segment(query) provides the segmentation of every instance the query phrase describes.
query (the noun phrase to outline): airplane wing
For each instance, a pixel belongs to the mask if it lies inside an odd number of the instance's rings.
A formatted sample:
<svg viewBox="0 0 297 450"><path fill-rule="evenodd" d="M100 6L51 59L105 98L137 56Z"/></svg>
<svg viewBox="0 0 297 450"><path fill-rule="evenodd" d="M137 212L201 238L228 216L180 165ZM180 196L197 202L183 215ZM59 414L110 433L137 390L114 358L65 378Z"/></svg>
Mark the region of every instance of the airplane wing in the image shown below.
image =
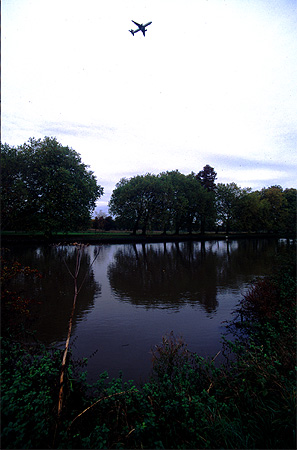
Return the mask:
<svg viewBox="0 0 297 450"><path fill-rule="evenodd" d="M132 20L132 21L138 28L138 29L134 31L129 30L133 35L137 32L139 31L143 31L142 32L145 37L145 32L147 31L146 28L146 26L150 25L153 22L148 22L148 23L144 25L142 24L140 24ZM131 32L133 31L133 33Z"/></svg>

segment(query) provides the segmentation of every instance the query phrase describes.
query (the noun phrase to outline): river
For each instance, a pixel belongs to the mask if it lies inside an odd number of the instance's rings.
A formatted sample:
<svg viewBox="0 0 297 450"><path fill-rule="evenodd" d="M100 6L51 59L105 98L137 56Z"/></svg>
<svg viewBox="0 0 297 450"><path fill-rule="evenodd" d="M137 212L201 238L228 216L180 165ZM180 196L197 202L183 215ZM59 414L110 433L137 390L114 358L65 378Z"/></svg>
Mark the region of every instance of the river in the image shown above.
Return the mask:
<svg viewBox="0 0 297 450"><path fill-rule="evenodd" d="M110 378L117 377L122 370L124 379L133 379L137 382L145 380L151 370L151 349L162 341L162 336L173 331L175 336L183 336L190 350L204 356L214 356L221 348L221 336L225 329L225 321L232 319L233 310L255 279L272 273L275 254L286 248L285 241L270 239L239 239L241 240L142 244L128 244L92 245L85 247L81 262L78 284L84 283L78 297L72 332L71 348L74 358L88 358L88 380L93 383L101 372L108 371ZM73 280L70 274L74 272L76 260L76 248L72 246L11 246L11 255L23 264L39 270L43 278L29 283L23 278L21 287L25 294L34 298L40 303L36 308L33 326L38 339L48 345L57 345L62 348L66 338L73 297Z"/></svg>

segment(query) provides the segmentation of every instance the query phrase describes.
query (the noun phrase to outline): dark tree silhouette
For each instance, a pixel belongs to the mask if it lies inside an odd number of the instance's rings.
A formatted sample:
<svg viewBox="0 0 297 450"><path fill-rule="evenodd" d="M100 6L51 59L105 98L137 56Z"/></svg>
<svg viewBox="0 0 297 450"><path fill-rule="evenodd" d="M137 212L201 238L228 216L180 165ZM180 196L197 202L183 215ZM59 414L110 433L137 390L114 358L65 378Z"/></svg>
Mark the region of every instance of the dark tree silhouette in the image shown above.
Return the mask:
<svg viewBox="0 0 297 450"><path fill-rule="evenodd" d="M214 168L207 164L196 176L196 178L207 191L209 194L209 198L204 212L201 216L201 234L205 234L206 223L207 216L211 217L214 213L215 207L214 208L215 196L215 186L216 188L215 180L218 174L214 170Z"/></svg>
<svg viewBox="0 0 297 450"><path fill-rule="evenodd" d="M197 175L196 177L200 182L207 190L208 191L214 191L215 189L216 184L215 183L215 179L217 178L217 174L214 170L214 168L209 165L206 165Z"/></svg>

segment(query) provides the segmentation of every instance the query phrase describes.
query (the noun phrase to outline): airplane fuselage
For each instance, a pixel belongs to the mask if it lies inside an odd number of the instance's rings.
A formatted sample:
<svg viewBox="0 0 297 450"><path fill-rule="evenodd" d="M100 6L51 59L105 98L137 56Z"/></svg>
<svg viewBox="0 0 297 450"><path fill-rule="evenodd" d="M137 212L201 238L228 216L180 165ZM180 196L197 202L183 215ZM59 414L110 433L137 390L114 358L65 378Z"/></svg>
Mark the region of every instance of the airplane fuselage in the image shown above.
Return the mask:
<svg viewBox="0 0 297 450"><path fill-rule="evenodd" d="M134 34L138 32L139 31L141 31L145 37L145 32L147 31L146 27L150 25L153 22L149 22L144 25L142 24L140 24L132 20L132 22L139 28L135 30L129 30L134 37Z"/></svg>

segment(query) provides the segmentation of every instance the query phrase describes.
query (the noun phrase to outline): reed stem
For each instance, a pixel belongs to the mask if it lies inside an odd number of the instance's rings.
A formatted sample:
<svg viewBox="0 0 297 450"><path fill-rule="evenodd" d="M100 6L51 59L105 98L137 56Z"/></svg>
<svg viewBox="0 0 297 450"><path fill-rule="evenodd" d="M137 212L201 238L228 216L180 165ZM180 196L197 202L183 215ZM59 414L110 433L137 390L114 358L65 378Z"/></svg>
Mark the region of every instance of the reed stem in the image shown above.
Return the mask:
<svg viewBox="0 0 297 450"><path fill-rule="evenodd" d="M55 434L56 435L57 429L63 406L64 388L64 381L66 369L66 365L67 357L71 335L74 315L78 295L86 279L88 271L86 271L85 275L79 287L78 284L78 278L81 266L81 262L84 249L87 245L85 244L75 244L76 250L77 251L76 258L75 270L73 274L63 257L63 260L68 272L74 280L74 292L72 308L69 321L68 328L68 332L62 359L59 388L58 406L57 410L58 418ZM95 256L90 266L91 268L94 263L99 253L100 252L96 252ZM54 438L55 443L55 437Z"/></svg>

